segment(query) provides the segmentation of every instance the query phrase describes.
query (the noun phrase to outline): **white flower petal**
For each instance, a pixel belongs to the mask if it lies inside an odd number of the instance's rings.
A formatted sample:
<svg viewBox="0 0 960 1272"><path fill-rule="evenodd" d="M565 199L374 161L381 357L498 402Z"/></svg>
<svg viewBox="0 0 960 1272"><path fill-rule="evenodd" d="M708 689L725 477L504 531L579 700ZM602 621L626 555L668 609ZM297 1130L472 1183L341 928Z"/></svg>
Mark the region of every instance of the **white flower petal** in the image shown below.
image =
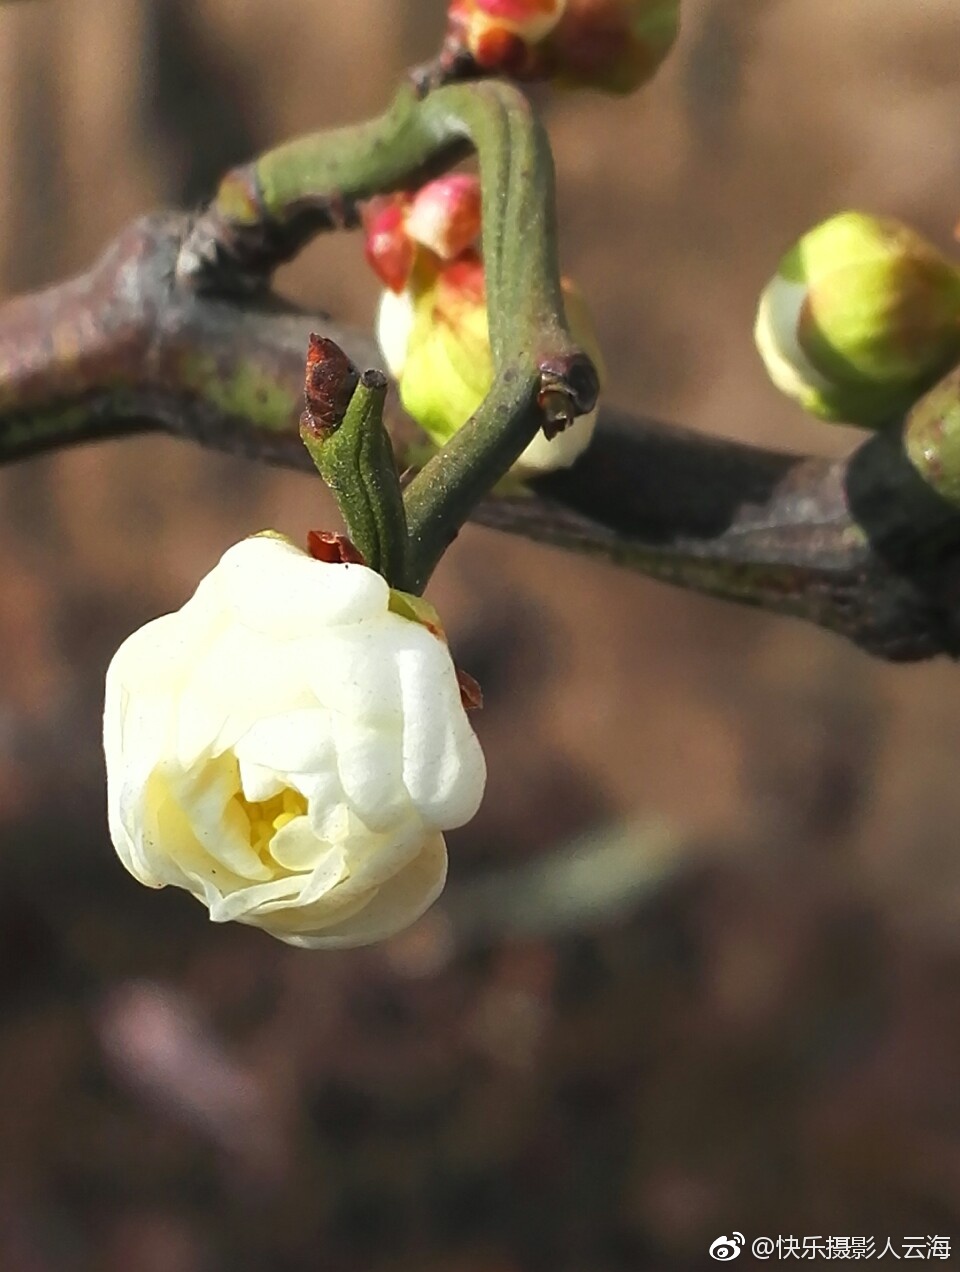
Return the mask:
<svg viewBox="0 0 960 1272"><path fill-rule="evenodd" d="M381 728L338 714L332 717L332 729L341 788L345 797L354 811L370 830L382 832L404 814L409 806L409 799L403 783L403 766L399 720L397 727Z"/></svg>
<svg viewBox="0 0 960 1272"><path fill-rule="evenodd" d="M313 830L317 837L332 842L340 842L347 833L349 822L349 812L337 771L307 774L290 774L288 779L291 786L308 800L308 814Z"/></svg>
<svg viewBox="0 0 960 1272"><path fill-rule="evenodd" d="M241 764L251 764L287 773L295 772L310 773L331 771L336 763L332 740L329 712L322 708L311 707L269 716L255 721L235 743L233 749Z"/></svg>
<svg viewBox="0 0 960 1272"><path fill-rule="evenodd" d="M180 826L184 837L188 826L192 838L181 837L180 859L191 862L190 871L200 877L215 877L218 867L222 879L228 874L244 881L269 879L272 872L251 845L248 819L233 797L239 790L235 760L225 762L210 761L185 772L177 766L160 765L152 776L153 788L166 824Z"/></svg>
<svg viewBox="0 0 960 1272"><path fill-rule="evenodd" d="M799 334L802 311L808 295L808 285L803 282L793 282L777 274L761 295L754 332L756 344L770 376L776 387L789 396L799 399L811 390L829 390L832 386L810 361L799 342Z"/></svg>
<svg viewBox="0 0 960 1272"><path fill-rule="evenodd" d="M262 717L312 707L315 702L298 663L265 634L238 623L225 628L205 650L198 652L178 699L179 715L176 751L182 764L189 767L203 751L208 750L215 754L233 747Z"/></svg>
<svg viewBox="0 0 960 1272"><path fill-rule="evenodd" d="M345 623L355 623L382 613L389 590L384 579L370 569L348 564L329 564L317 561L283 539L259 535L240 542L226 553L216 569L225 601L239 624L281 640L300 637L328 626Z"/></svg>
<svg viewBox="0 0 960 1272"><path fill-rule="evenodd" d="M208 901L211 920L215 922L238 920L256 923L256 917L270 905L297 903L300 893L300 880L298 876L289 875L267 882L255 884L235 890L226 895Z"/></svg>
<svg viewBox="0 0 960 1272"><path fill-rule="evenodd" d="M274 934L291 944L306 948L350 948L369 944L389 938L410 925L424 913L441 893L446 879L447 855L443 837L438 834L425 841L419 854L405 867L380 887L369 901L351 915L316 932L282 932L275 929Z"/></svg>
<svg viewBox="0 0 960 1272"><path fill-rule="evenodd" d="M415 815L411 815L387 834L373 835L353 818L344 845L349 862L350 876L343 886L344 891L359 892L377 888L412 861L421 850L426 835L422 823Z"/></svg>
<svg viewBox="0 0 960 1272"><path fill-rule="evenodd" d="M589 446L597 424L598 412L594 411L577 419L565 429L549 440L541 429L515 463L512 472L521 477L534 476L571 466Z"/></svg>
<svg viewBox="0 0 960 1272"><path fill-rule="evenodd" d="M317 837L307 816L300 816L295 818L277 831L270 843L270 856L285 870L303 875L312 872L324 871L329 878L326 888L332 887L343 878L346 868L343 849Z"/></svg>
<svg viewBox="0 0 960 1272"><path fill-rule="evenodd" d="M272 768L256 764L238 757L242 795L249 802L260 802L268 800L280 794L290 783L287 775Z"/></svg>
<svg viewBox="0 0 960 1272"><path fill-rule="evenodd" d="M399 727L401 708L399 683L395 663L396 653L408 643L407 627L415 631L420 627L391 613L382 613L377 619L327 631L315 642L307 672L309 682L317 701L330 711L378 722L393 719Z"/></svg>
<svg viewBox="0 0 960 1272"><path fill-rule="evenodd" d="M485 766L481 750L461 705L456 675L442 642L430 637L432 644L401 652L398 661L404 712L403 765L404 783L411 800L427 825L450 830L469 820L475 813L482 797L485 780Z"/></svg>

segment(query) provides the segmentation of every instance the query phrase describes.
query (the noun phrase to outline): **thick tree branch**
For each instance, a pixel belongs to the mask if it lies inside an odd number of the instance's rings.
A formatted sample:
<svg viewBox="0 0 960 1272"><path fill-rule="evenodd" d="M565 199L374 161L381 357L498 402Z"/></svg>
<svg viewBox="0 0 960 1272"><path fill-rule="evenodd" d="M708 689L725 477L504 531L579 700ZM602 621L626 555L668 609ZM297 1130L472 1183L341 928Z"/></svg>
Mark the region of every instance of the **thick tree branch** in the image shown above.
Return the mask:
<svg viewBox="0 0 960 1272"><path fill-rule="evenodd" d="M596 556L698 591L802 618L843 634L870 652L897 661L960 653L960 516L931 492L903 457L898 438L871 437L845 462L792 457L606 411L592 446L573 469L538 479L530 495L487 499L477 516L485 524ZM380 365L369 339L340 329L322 315L299 313L270 295L225 300L199 294L176 281L175 265L194 222L187 216L160 213L130 225L88 275L0 308L0 461L97 438L156 428L253 458L309 470L312 464L297 436L308 331L317 329L340 343L359 366ZM401 458L423 435L398 413L389 422Z"/></svg>

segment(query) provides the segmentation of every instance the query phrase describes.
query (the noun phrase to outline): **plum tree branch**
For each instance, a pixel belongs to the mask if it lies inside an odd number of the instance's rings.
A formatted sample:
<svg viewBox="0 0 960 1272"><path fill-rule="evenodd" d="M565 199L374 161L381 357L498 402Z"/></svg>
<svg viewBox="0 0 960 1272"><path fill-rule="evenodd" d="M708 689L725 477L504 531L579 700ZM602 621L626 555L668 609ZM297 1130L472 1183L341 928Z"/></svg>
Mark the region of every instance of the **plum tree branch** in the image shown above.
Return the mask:
<svg viewBox="0 0 960 1272"><path fill-rule="evenodd" d="M926 486L904 457L898 437L873 436L844 461L788 456L605 410L592 446L572 469L536 479L528 496L490 497L479 506L475 518L487 525L580 552L704 593L805 619L849 638L870 653L896 661L960 654L960 516ZM371 341L318 315L300 312L266 292L222 298L178 284L175 265L195 223L190 216L167 213L145 217L126 228L92 270L77 279L0 306L0 462L95 439L157 429L262 461L311 470L311 462L299 439L304 354L311 329L335 339L360 367L381 365ZM421 432L394 408L388 423L401 463L423 440Z"/></svg>

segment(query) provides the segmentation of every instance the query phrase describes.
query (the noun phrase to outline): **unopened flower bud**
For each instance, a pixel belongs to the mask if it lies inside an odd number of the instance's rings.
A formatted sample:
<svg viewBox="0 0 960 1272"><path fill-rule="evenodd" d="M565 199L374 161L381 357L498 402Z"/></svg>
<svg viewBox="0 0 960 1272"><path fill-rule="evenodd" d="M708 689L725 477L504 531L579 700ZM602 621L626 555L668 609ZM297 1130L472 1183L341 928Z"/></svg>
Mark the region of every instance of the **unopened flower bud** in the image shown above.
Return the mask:
<svg viewBox="0 0 960 1272"><path fill-rule="evenodd" d="M467 50L479 67L488 72L523 77L537 73L539 48L559 20L568 0L452 0L449 6L449 31L454 42Z"/></svg>
<svg viewBox="0 0 960 1272"><path fill-rule="evenodd" d="M756 343L773 383L810 413L826 419L874 427L899 415L960 356L960 272L939 251L908 227L896 221L848 211L831 218L808 232L780 262L778 271L761 296L755 330Z"/></svg>
<svg viewBox="0 0 960 1272"><path fill-rule="evenodd" d="M471 174L453 173L429 182L413 195L401 194L370 200L364 208L365 252L368 263L384 284L398 295L407 287L419 258L424 253L431 253L442 261L451 261L472 247L479 235L481 227L481 191L478 176Z"/></svg>
<svg viewBox="0 0 960 1272"><path fill-rule="evenodd" d="M379 343L393 375L398 380L403 406L437 444L442 445L474 414L493 385L494 371L489 338L483 265L477 253L467 253L437 272L419 291L415 288L399 297L386 292L381 302L377 331ZM525 476L569 466L589 445L596 423L596 411L579 418L552 439L539 432L514 466L516 475ZM586 302L568 279L563 281L565 314L573 336L591 358L602 377L602 362Z"/></svg>
<svg viewBox="0 0 960 1272"><path fill-rule="evenodd" d="M545 42L541 58L548 74L562 86L592 88L620 94L632 92L651 78L670 50L678 34L680 0L568 0L562 17Z"/></svg>

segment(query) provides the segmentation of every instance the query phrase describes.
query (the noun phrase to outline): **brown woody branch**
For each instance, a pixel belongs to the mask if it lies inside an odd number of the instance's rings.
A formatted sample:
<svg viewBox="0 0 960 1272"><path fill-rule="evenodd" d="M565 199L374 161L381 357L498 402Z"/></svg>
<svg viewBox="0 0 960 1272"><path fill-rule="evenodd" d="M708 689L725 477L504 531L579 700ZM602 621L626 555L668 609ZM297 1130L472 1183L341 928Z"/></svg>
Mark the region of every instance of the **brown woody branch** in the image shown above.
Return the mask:
<svg viewBox="0 0 960 1272"><path fill-rule="evenodd" d="M477 518L487 525L610 560L665 581L806 620L840 633L875 655L899 661L960 653L960 515L936 497L904 460L898 437L871 437L846 462L794 457L703 435L605 410L594 443L573 469L537 480L530 496L490 498ZM311 470L311 463L298 437L305 348L311 329L335 339L361 367L380 363L370 339L266 295L217 299L177 282L174 266L193 220L180 214L156 214L130 225L87 275L0 308L0 462L105 436L157 429L256 459ZM390 425L400 457L422 435L398 412Z"/></svg>

